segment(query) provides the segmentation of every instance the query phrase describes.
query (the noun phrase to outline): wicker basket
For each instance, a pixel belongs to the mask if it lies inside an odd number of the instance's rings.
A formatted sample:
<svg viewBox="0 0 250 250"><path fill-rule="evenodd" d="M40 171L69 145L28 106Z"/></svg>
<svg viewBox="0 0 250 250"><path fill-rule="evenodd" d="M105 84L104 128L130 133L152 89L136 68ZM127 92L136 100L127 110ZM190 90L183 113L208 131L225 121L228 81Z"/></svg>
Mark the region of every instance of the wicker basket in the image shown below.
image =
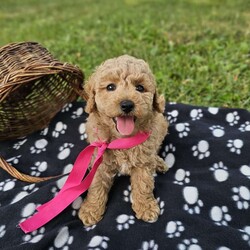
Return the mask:
<svg viewBox="0 0 250 250"><path fill-rule="evenodd" d="M0 140L12 139L26 135L37 130L42 129L47 126L50 121L59 110L68 102L75 100L78 94L85 96L82 89L82 85L84 78L83 72L78 68L69 64L60 62L53 57L46 49L36 42L23 42L21 43L12 43L0 48Z"/></svg>

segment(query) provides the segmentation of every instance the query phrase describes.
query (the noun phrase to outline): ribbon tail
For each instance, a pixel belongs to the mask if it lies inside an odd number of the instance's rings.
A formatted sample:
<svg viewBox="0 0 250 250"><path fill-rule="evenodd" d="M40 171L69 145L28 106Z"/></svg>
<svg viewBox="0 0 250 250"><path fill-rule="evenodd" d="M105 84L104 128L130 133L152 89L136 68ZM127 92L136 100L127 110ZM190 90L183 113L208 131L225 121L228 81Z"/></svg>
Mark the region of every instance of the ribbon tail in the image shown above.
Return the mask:
<svg viewBox="0 0 250 250"><path fill-rule="evenodd" d="M78 156L68 177L62 188L57 195L58 195L63 192L67 189L74 186L80 184L84 176L85 175L91 160L95 147L91 145L90 145L83 150L82 150ZM43 204L36 208L37 211L40 211L42 209L46 206L50 204L51 200Z"/></svg>
<svg viewBox="0 0 250 250"><path fill-rule="evenodd" d="M55 217L60 213L78 197L88 189L91 184L91 183L98 168L102 161L102 156L100 153L99 156L95 161L91 170L84 180L79 184L76 186L66 189L54 198L45 206L40 207L39 212L34 215L23 222L19 224L20 228L26 233L32 232L32 231L36 230L44 225Z"/></svg>

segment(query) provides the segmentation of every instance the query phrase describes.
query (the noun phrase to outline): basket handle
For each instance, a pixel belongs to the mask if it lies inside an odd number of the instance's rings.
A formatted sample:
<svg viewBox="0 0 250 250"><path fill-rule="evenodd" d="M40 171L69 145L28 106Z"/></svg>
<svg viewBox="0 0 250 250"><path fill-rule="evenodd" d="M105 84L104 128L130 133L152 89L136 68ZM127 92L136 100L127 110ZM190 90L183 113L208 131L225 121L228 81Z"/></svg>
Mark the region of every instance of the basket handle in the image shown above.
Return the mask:
<svg viewBox="0 0 250 250"><path fill-rule="evenodd" d="M4 169L7 172L12 176L17 179L22 181L32 183L36 183L48 180L62 176L62 175L53 176L45 177L36 177L32 176L22 173L15 168L4 160L0 155L0 168Z"/></svg>

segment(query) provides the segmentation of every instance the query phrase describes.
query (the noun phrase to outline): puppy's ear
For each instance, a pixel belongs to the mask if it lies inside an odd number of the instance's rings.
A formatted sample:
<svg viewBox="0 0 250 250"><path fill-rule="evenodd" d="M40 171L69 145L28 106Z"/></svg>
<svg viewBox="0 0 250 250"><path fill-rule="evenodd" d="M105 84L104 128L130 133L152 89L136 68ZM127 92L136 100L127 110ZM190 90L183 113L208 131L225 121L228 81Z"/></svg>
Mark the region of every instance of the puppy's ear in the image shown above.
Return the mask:
<svg viewBox="0 0 250 250"><path fill-rule="evenodd" d="M154 96L153 103L153 107L156 111L160 113L164 113L165 107L165 99L163 95L159 95L157 91L156 92Z"/></svg>
<svg viewBox="0 0 250 250"><path fill-rule="evenodd" d="M95 95L94 84L95 86L94 77L91 77L86 84L85 83L84 89L87 94L87 103L85 109L86 112L89 113L94 112L92 111L96 110Z"/></svg>

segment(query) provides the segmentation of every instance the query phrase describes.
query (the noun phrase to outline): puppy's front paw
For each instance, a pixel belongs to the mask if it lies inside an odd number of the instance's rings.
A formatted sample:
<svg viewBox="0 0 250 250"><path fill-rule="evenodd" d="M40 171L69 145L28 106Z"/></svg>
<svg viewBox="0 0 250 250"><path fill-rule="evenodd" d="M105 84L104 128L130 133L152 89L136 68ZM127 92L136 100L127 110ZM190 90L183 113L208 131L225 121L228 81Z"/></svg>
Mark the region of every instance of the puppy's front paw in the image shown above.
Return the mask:
<svg viewBox="0 0 250 250"><path fill-rule="evenodd" d="M168 167L163 159L158 156L156 158L156 165L157 163L156 167L156 171L164 173L168 171Z"/></svg>
<svg viewBox="0 0 250 250"><path fill-rule="evenodd" d="M160 213L160 209L158 204L156 200L154 199L150 200L152 201L145 201L145 203L134 203L133 206L133 210L135 211L137 219L141 219L144 221L152 223L156 221L157 221L158 217Z"/></svg>
<svg viewBox="0 0 250 250"><path fill-rule="evenodd" d="M91 226L96 224L102 219L104 211L101 211L103 210L94 206L91 206L86 203L83 203L78 213L78 216L85 226Z"/></svg>

